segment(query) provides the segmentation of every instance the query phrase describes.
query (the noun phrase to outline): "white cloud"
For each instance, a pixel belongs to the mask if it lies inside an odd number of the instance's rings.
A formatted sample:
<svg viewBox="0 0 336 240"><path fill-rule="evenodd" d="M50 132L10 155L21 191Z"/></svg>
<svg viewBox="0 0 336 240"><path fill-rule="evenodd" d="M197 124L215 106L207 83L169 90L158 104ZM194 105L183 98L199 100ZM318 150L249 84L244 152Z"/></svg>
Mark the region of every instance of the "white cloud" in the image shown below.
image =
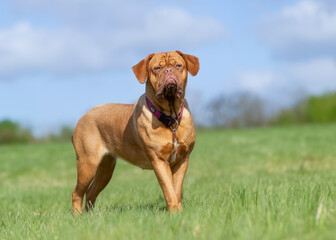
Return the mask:
<svg viewBox="0 0 336 240"><path fill-rule="evenodd" d="M179 49L183 50L189 49L222 37L224 33L224 28L222 24L210 17L195 16L182 9L171 7L153 7L141 16L138 11L134 11L135 6L128 7L132 10L123 12L117 11L121 9L125 10L125 4L101 0L94 4L90 1L66 1L54 2L47 12L52 12L54 17L59 21L54 27L40 26L33 21L21 21L0 30L0 75L13 77L34 72L45 72L58 73L99 71L115 67L130 67L139 54L144 57L146 53ZM35 0L31 2L30 8L41 9L47 8L44 1ZM71 13L76 7L80 8L74 13L76 20L71 19ZM141 9L145 6L137 3ZM109 11L109 6L112 13L118 13L112 15ZM93 15L98 16L92 20ZM108 21L103 24L104 20Z"/></svg>
<svg viewBox="0 0 336 240"><path fill-rule="evenodd" d="M286 63L272 69L261 69L246 70L236 74L233 79L240 90L251 92L277 103L281 106L285 106L294 103L298 100L307 95L318 95L330 91L336 91L336 61L331 58L320 58L306 61L299 61L290 63Z"/></svg>
<svg viewBox="0 0 336 240"><path fill-rule="evenodd" d="M267 88L269 88L273 81L275 77L273 73L270 71L257 71L254 70L245 72L239 74L238 81L239 88L240 88L246 91L250 91L258 94L262 94L265 90Z"/></svg>
<svg viewBox="0 0 336 240"><path fill-rule="evenodd" d="M272 69L254 70L248 70L241 74L237 74L237 81L243 83L246 89L265 96L269 99L273 99L282 105L288 105L307 95L313 95L336 90L336 6L335 1L327 0L300 0L293 4L287 6L280 11L263 19L259 25L259 32L262 40L270 46L270 51L272 55L277 57L274 65Z"/></svg>
<svg viewBox="0 0 336 240"><path fill-rule="evenodd" d="M277 56L296 59L303 58L321 56L326 55L336 57L336 4L331 4L327 1L307 0L301 0L295 4L286 7L279 13L269 16L262 20L259 29L262 39L272 47L274 48Z"/></svg>
<svg viewBox="0 0 336 240"><path fill-rule="evenodd" d="M102 66L106 55L103 50L99 45L99 43L80 33L76 33L65 29L57 30L37 29L27 22L19 22L10 28L0 31L0 73L3 75L18 75L30 72L40 71L43 72L49 71L62 72L69 72L87 68L92 70Z"/></svg>
<svg viewBox="0 0 336 240"><path fill-rule="evenodd" d="M295 81L304 89L310 94L321 94L327 91L336 90L336 61L331 58L315 58L315 59L287 64L284 68L284 72L288 77L288 81ZM290 82L287 83L290 85Z"/></svg>
<svg viewBox="0 0 336 240"><path fill-rule="evenodd" d="M144 24L140 27L137 26L117 32L114 39L117 43L126 47L131 46L135 48L139 47L143 48L159 48L163 46L166 48L173 48L177 46L184 48L192 47L212 40L223 36L224 30L222 24L211 18L195 17L183 10L176 8L167 7L165 8L159 8L154 11L150 12L144 16Z"/></svg>

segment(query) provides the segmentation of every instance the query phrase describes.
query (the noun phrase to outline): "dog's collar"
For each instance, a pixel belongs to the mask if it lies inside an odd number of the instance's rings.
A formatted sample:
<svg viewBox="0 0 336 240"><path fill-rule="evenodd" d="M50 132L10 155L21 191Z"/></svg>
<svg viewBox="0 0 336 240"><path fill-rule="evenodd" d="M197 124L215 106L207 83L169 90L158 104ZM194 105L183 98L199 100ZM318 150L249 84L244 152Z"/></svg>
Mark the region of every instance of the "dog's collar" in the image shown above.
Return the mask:
<svg viewBox="0 0 336 240"><path fill-rule="evenodd" d="M174 118L170 117L159 111L149 99L146 95L146 103L148 108L156 118L160 121L166 126L172 129L173 133L174 132L177 130L178 126L178 121L181 117L183 113L184 107L184 101L182 104L181 111L176 118ZM174 123L176 123L176 127L174 129L173 127Z"/></svg>

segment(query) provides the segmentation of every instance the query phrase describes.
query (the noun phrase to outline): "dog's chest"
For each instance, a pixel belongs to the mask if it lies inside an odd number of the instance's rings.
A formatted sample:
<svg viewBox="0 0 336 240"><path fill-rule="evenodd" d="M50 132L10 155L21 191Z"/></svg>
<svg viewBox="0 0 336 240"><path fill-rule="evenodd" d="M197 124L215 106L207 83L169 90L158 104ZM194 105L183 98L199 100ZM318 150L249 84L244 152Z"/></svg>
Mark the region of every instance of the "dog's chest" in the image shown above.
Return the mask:
<svg viewBox="0 0 336 240"><path fill-rule="evenodd" d="M170 164L174 164L175 160L176 162L177 152L179 145L176 140L173 144L173 153L171 155L170 162L169 160Z"/></svg>
<svg viewBox="0 0 336 240"><path fill-rule="evenodd" d="M162 147L160 151L161 155L170 165L174 165L186 156L188 152L188 147L184 142L180 142L176 140L174 143L168 143L163 146Z"/></svg>

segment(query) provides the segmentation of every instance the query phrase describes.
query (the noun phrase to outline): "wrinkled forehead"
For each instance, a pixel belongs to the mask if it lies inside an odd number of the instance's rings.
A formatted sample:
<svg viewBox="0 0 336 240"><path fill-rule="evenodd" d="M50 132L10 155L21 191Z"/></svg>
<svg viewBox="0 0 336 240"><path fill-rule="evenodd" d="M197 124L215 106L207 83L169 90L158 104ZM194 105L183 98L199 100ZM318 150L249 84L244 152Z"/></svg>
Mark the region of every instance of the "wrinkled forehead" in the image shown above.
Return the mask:
<svg viewBox="0 0 336 240"><path fill-rule="evenodd" d="M171 52L157 53L152 57L152 58L149 63L150 66L152 66L155 64L159 63L160 65L173 64L177 62L182 63L184 63L184 60L182 56L176 52L174 51Z"/></svg>

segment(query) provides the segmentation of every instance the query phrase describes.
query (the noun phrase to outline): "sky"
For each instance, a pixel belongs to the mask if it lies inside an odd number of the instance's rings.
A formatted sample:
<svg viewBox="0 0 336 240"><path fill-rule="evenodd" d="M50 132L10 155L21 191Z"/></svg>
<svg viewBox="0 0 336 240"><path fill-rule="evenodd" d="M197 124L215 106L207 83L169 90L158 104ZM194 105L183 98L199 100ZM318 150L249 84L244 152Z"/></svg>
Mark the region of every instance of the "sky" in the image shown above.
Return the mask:
<svg viewBox="0 0 336 240"><path fill-rule="evenodd" d="M209 1L195 0L165 1L145 0L141 1L129 0L60 0L56 1L44 0L0 0L0 119L10 119L31 128L36 135L42 135L54 131L63 125L73 126L83 114L96 105L111 102L134 103L144 91L145 86L138 83L130 68L151 53L177 50L197 56L200 60L200 70L197 76L188 78L187 97L192 110L199 108L220 94L231 94L237 92L250 92L277 106L283 107L293 104L302 96L315 95L336 90L336 0L240 0Z"/></svg>

